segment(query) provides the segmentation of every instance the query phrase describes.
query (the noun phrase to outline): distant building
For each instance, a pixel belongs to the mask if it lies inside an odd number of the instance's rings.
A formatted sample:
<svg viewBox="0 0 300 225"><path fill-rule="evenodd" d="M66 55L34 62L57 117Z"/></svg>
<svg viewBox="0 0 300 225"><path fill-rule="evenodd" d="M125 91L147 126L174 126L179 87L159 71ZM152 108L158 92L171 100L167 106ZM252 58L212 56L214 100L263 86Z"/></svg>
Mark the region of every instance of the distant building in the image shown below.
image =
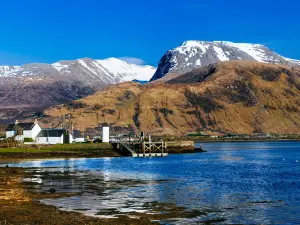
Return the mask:
<svg viewBox="0 0 300 225"><path fill-rule="evenodd" d="M73 137L71 133L64 129L42 129L39 133L36 138L36 143L39 144L65 144L72 143L73 141Z"/></svg>
<svg viewBox="0 0 300 225"><path fill-rule="evenodd" d="M87 141L83 134L80 134L82 133L78 130L73 130L72 135L73 133L73 143L83 143Z"/></svg>
<svg viewBox="0 0 300 225"><path fill-rule="evenodd" d="M74 137L74 139L73 139L75 143L82 143L86 142L85 138L83 137Z"/></svg>
<svg viewBox="0 0 300 225"><path fill-rule="evenodd" d="M37 121L30 123L19 123L18 119L15 123L11 124L7 127L5 131L6 133L6 138L13 138L18 141L24 141L24 138L30 138L33 140L34 140L41 130L41 127L39 126Z"/></svg>

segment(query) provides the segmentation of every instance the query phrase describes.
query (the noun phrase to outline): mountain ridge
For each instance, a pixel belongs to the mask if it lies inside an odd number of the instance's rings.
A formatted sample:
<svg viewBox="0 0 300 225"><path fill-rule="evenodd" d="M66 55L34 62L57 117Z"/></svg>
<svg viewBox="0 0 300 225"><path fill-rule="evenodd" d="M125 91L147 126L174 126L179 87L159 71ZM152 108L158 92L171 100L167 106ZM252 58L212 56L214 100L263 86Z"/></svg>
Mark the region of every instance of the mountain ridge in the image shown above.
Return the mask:
<svg viewBox="0 0 300 225"><path fill-rule="evenodd" d="M95 60L88 58L83 58L76 60L63 60L52 64L38 63L27 64L22 66L0 66L0 119L9 120L16 118L29 117L37 112L42 112L44 109L53 105L69 102L73 100L87 96L110 85L117 84L126 81L130 81L138 78L140 80L149 80L154 73L156 68L149 66L142 66L133 64L129 64L124 61L114 58L110 58L103 60Z"/></svg>
<svg viewBox="0 0 300 225"><path fill-rule="evenodd" d="M276 53L265 46L260 44L239 43L235 43L227 41L204 41L190 40L182 43L181 45L166 52L159 62L157 70L151 80L154 81L163 77L170 73L180 75L191 71L196 68L224 61L237 60L246 60L272 64L279 64L293 66L300 66L300 60L290 59L282 56Z"/></svg>
<svg viewBox="0 0 300 225"><path fill-rule="evenodd" d="M101 60L97 60L90 58L85 57L74 60L61 60L51 64L43 63L32 63L26 64L22 66L0 66L0 77L6 77L25 76L36 75L37 70L30 71L30 69L55 69L55 73L56 72L67 74L71 74L74 65L77 64L83 67L88 70L95 75L100 72L101 72L107 75L111 75L108 73L112 73L115 75L120 75L120 80L125 81L129 81L134 79L141 80L150 80L153 72L156 68L152 66L146 65L141 65L131 64L119 59L113 57ZM126 72L131 72L130 70L134 71L134 74L130 74L126 76Z"/></svg>

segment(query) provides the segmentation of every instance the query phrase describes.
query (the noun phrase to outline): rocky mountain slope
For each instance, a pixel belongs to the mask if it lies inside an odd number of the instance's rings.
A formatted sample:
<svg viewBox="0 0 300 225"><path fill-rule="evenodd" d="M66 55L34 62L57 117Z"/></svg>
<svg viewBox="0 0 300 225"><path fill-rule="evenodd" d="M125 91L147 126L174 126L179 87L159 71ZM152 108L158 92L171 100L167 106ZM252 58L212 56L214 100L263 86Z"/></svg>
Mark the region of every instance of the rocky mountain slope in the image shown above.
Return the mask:
<svg viewBox="0 0 300 225"><path fill-rule="evenodd" d="M70 114L76 130L92 130L97 131L104 122L109 123L114 131L119 131L128 126L135 130L141 130L151 134L161 134L176 135L199 132L211 134L216 133L237 133L241 134L264 133L277 133L281 134L300 133L300 68L281 65L277 65L246 61L228 61L199 68L161 84L157 83L150 83L145 85L129 82L109 87L92 95L68 104L57 106L44 111L49 117L43 121L54 126L59 126L61 115Z"/></svg>
<svg viewBox="0 0 300 225"><path fill-rule="evenodd" d="M166 80L171 79L176 76L189 72L196 68L223 61L236 60L245 60L261 62L263 63L278 64L293 66L300 66L300 61L286 58L272 51L265 46L257 44L237 43L222 41L209 42L207 41L186 41L180 46L166 52L166 53L160 60L157 71L151 79L153 81L161 78L168 74L171 76L164 78Z"/></svg>
<svg viewBox="0 0 300 225"><path fill-rule="evenodd" d="M0 119L4 120L32 114L32 113L41 111L50 106L67 102L86 96L104 88L109 85L115 84L126 81L130 81L135 79L140 80L149 80L154 73L156 68L149 66L143 66L130 64L115 58L111 58L103 60L96 60L85 58L71 61L61 61L51 64L29 64L22 66L0 66Z"/></svg>

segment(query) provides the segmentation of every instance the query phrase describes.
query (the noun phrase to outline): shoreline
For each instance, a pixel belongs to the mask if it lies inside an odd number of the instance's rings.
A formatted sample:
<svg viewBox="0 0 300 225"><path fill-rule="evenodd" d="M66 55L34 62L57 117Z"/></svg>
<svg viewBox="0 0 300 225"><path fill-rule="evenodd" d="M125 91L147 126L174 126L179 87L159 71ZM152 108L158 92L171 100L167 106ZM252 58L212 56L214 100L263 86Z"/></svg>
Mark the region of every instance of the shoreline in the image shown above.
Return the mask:
<svg viewBox="0 0 300 225"><path fill-rule="evenodd" d="M2 161L17 160L28 160L33 159L31 160L37 159L35 160L42 159L59 159L80 158L96 158L117 157L121 157L121 155L114 151L109 150L103 151L105 150L98 150L100 151L96 151L90 152L92 151L84 152L58 152L60 151L54 152L37 152L39 153L31 152L1 152L0 150L0 162Z"/></svg>
<svg viewBox="0 0 300 225"><path fill-rule="evenodd" d="M128 155L113 146L115 145L108 143L103 143L97 144L70 144L47 146L35 146L17 145L13 147L7 148L0 148L0 161L18 160L31 159L47 159L86 158L93 158L116 157L125 157ZM170 154L174 154L195 153L196 151L194 146L194 142L188 145L180 145L183 143L178 142L174 143L170 143L167 152Z"/></svg>
<svg viewBox="0 0 300 225"><path fill-rule="evenodd" d="M151 221L147 214L138 216L140 218L131 218L127 216L121 216L117 218L102 218L90 216L87 216L81 213L73 211L64 211L54 206L46 205L39 202L39 200L49 198L56 198L77 196L81 193L61 193L39 192L41 193L26 190L23 180L25 173L25 168L5 167L0 167L0 224L60 224L64 225L75 224L157 224Z"/></svg>
<svg viewBox="0 0 300 225"><path fill-rule="evenodd" d="M127 157L109 145L102 146L98 145L81 144L79 145L69 145L49 146L38 149L33 147L19 148L21 147L0 148L0 163L3 162L5 163L10 161L29 160L56 159L84 158L88 158ZM247 143L256 142L299 142L300 140L292 139L273 139L263 140L249 139L247 140L194 140L194 144L209 143L217 143L224 142L228 143L249 142ZM170 147L168 151L169 154L182 154L193 153L206 152L206 149L199 149L196 147L192 149L190 148L192 147L174 146Z"/></svg>
<svg viewBox="0 0 300 225"><path fill-rule="evenodd" d="M58 159L71 159L94 158L111 158L124 157L128 157L130 156L125 156L121 154L114 150L99 150L95 151L79 152L74 151L74 152L70 151L66 152L62 151L52 152L1 152L0 150L0 163L7 163L12 161L35 160ZM184 150L180 149L170 151L169 153L170 155L177 154L185 154L194 153L205 152L204 150L195 148L194 150Z"/></svg>
<svg viewBox="0 0 300 225"><path fill-rule="evenodd" d="M184 207L178 206L173 203L160 203L155 201L151 203L152 208L151 213L143 212L133 212L117 215L114 218L104 217L100 214L90 215L86 215L77 211L67 211L55 206L43 204L40 200L45 199L55 199L59 198L81 196L83 193L73 192L66 193L62 192L51 192L51 189L41 192L31 188L32 184L24 181L23 178L34 175L34 172L28 172L25 168L9 167L0 167L0 224L34 224L49 225L53 224L68 225L87 224L91 225L102 224L107 224L111 225L120 224L144 225L153 224L162 224L158 221L167 221L176 218L192 218L208 213L200 211L189 210ZM103 216L108 216L104 212Z"/></svg>
<svg viewBox="0 0 300 225"><path fill-rule="evenodd" d="M119 157L122 155L112 148L111 144L102 143L104 144L68 144L64 145L42 146L39 148L35 146L26 146L22 145L14 147L8 148L0 148L0 161L14 160L35 159L51 159L55 158L59 159L64 158L62 159L69 158L91 158L114 157Z"/></svg>

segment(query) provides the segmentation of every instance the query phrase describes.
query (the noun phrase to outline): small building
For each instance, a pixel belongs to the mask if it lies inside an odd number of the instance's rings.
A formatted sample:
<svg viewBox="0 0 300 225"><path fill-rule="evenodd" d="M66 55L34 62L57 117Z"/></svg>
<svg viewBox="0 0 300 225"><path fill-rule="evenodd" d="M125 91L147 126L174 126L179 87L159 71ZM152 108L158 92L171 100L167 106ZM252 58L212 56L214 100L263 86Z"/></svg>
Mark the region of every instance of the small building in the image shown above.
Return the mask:
<svg viewBox="0 0 300 225"><path fill-rule="evenodd" d="M34 141L36 137L39 133L41 131L41 127L39 126L37 121L36 121L29 123L19 123L19 121L17 119L16 122L8 126L5 131L6 133L6 138L13 138L18 141L24 141L25 138L29 138L33 140Z"/></svg>
<svg viewBox="0 0 300 225"><path fill-rule="evenodd" d="M102 127L102 142L105 143L109 143L110 139L110 128L108 124L106 123L104 123Z"/></svg>
<svg viewBox="0 0 300 225"><path fill-rule="evenodd" d="M72 135L73 133L73 143L83 143L87 141L83 134L78 130L73 130Z"/></svg>
<svg viewBox="0 0 300 225"><path fill-rule="evenodd" d="M46 144L44 145L51 144L65 144L72 143L73 141L73 137L71 133L64 129L42 129L39 133L36 138L36 143L39 144Z"/></svg>

